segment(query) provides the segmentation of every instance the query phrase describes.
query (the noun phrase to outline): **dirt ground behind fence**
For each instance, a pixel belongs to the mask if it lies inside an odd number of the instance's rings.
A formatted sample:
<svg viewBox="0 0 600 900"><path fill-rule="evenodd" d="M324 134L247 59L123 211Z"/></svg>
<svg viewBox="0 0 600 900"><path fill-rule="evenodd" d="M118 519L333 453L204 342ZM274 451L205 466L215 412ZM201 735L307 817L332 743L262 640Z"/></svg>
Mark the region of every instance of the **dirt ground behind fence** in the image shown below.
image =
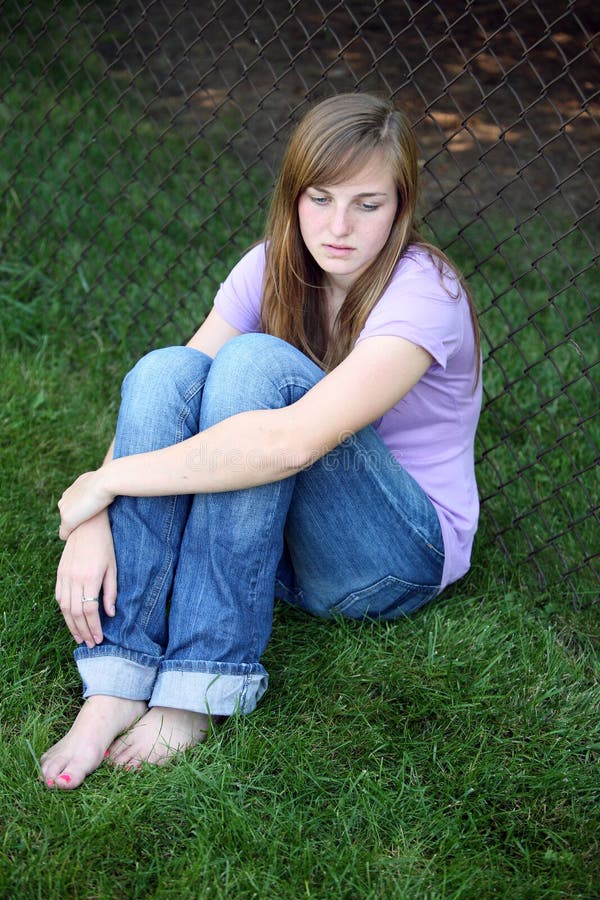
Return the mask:
<svg viewBox="0 0 600 900"><path fill-rule="evenodd" d="M474 3L359 2L255 0L204 3L169 0L143 4L138 0L126 0L108 17L95 47L105 60L111 78L145 93L149 114L183 128L206 129L218 119L236 122L229 145L244 167L260 164L275 169L292 122L308 101L346 90L372 90L394 95L415 124L424 164L425 209L451 205L457 219L486 209L523 214L540 208L578 218L590 213L590 196L596 196L600 169L591 157L598 146L600 116L598 50L593 38L600 23L600 8L593 0L530 2L480 0Z"/></svg>

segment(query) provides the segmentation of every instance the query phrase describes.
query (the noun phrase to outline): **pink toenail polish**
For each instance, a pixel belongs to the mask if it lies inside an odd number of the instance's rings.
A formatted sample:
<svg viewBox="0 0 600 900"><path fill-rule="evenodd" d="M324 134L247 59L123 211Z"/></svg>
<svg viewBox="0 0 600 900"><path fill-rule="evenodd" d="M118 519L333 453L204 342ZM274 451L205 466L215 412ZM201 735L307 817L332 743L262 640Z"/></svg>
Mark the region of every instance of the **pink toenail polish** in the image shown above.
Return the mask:
<svg viewBox="0 0 600 900"><path fill-rule="evenodd" d="M51 777L50 779L47 779L46 784L50 787L54 787L54 781Z"/></svg>
<svg viewBox="0 0 600 900"><path fill-rule="evenodd" d="M66 783L70 783L72 779L70 775L65 773L66 774L62 774L58 777Z"/></svg>
<svg viewBox="0 0 600 900"><path fill-rule="evenodd" d="M104 753L104 757L106 758L109 757L109 750L107 749Z"/></svg>

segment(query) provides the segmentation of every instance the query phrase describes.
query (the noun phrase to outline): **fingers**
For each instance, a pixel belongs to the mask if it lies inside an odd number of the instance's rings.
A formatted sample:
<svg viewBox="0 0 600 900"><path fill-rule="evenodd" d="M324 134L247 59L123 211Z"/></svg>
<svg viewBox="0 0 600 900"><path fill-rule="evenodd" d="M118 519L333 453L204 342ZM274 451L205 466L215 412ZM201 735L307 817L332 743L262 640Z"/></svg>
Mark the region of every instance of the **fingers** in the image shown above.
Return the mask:
<svg viewBox="0 0 600 900"><path fill-rule="evenodd" d="M116 597L117 569L108 514L104 512L75 529L65 544L58 568L55 595L68 628L78 644L84 643L90 648L101 642L103 638L100 616L100 592L104 594L104 607L108 615L113 615Z"/></svg>
<svg viewBox="0 0 600 900"><path fill-rule="evenodd" d="M115 615L115 607L117 592L117 585L116 568L110 565L105 574L102 586L102 593L104 610L107 615L111 617Z"/></svg>
<svg viewBox="0 0 600 900"><path fill-rule="evenodd" d="M99 597L99 586L94 587L90 583L83 585L82 595L78 598L74 594L72 598L71 613L78 632L89 648L101 643L103 636L99 613L100 602Z"/></svg>
<svg viewBox="0 0 600 900"><path fill-rule="evenodd" d="M59 577L57 580L56 599L69 630L78 644L85 643L89 649L102 642L103 636L99 613L99 588L94 588L89 584L65 581Z"/></svg>
<svg viewBox="0 0 600 900"><path fill-rule="evenodd" d="M61 522L59 529L59 537L62 541L66 541L71 533L72 530Z"/></svg>
<svg viewBox="0 0 600 900"><path fill-rule="evenodd" d="M69 630L78 644L82 643L83 639L77 630L71 612L71 594L69 582L64 580L61 576L59 567L56 584L55 593L55 599L58 604L66 624Z"/></svg>

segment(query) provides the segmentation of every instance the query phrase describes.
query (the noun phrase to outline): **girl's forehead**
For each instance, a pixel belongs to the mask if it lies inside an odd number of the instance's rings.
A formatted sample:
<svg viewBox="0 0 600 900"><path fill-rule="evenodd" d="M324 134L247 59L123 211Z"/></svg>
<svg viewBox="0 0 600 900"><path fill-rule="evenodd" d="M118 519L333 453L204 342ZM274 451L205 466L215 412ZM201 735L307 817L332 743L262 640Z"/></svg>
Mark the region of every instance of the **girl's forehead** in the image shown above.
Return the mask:
<svg viewBox="0 0 600 900"><path fill-rule="evenodd" d="M381 150L375 150L361 160L348 160L346 166L341 166L335 172L325 172L312 183L322 187L340 188L352 187L363 187L367 185L384 185L389 188L390 183L395 184L394 170L390 158Z"/></svg>

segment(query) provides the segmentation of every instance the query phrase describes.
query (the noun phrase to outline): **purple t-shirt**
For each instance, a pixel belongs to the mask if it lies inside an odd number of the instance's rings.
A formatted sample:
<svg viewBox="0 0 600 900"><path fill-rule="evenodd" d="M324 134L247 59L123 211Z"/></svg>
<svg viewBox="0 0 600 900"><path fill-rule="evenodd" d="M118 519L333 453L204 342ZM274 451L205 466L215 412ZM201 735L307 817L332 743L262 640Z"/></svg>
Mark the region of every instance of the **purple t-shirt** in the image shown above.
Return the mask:
<svg viewBox="0 0 600 900"><path fill-rule="evenodd" d="M389 335L402 337L422 347L430 353L434 361L423 377L402 399L373 425L392 454L426 492L437 510L443 536L445 553L442 587L460 578L468 569L479 512L479 503L474 468L474 438L480 412L482 392L481 379L475 384L475 348L468 301L452 273L448 270L442 275L425 250L410 247L397 265L390 283L367 319L357 342L374 336ZM260 331L260 311L265 259L264 244L249 251L234 268L220 288L215 299L215 308L225 321L242 333Z"/></svg>

